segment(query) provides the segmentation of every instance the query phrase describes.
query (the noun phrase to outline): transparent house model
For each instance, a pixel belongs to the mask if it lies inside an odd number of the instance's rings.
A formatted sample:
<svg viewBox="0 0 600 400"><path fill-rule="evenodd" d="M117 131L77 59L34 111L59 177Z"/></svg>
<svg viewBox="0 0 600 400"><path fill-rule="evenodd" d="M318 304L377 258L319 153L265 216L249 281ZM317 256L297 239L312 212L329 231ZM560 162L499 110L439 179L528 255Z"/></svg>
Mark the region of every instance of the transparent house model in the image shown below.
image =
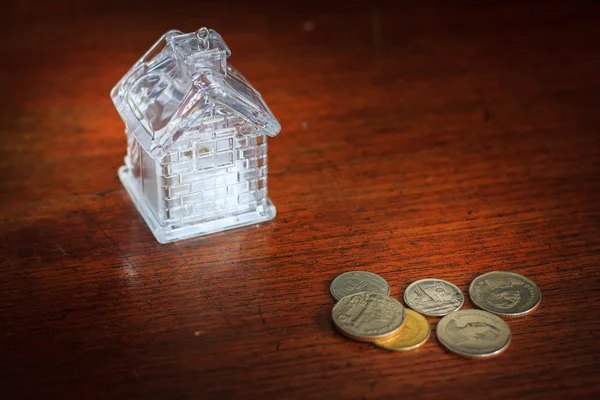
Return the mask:
<svg viewBox="0 0 600 400"><path fill-rule="evenodd" d="M267 196L267 137L279 134L280 126L259 94L240 73L226 64L231 51L216 31L203 28L194 33L184 34L178 31L169 31L133 66L111 91L111 97L126 126L127 142L127 153L124 166L119 169L119 177L134 203L159 242L164 243L273 219L277 211Z"/></svg>

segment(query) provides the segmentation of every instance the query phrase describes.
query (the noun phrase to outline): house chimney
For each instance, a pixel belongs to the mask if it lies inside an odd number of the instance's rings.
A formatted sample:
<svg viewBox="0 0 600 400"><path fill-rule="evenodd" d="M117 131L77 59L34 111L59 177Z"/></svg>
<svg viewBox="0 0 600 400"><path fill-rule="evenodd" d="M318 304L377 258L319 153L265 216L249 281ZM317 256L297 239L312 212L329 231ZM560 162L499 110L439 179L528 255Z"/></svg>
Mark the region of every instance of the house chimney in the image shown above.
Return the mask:
<svg viewBox="0 0 600 400"><path fill-rule="evenodd" d="M213 30L204 27L199 29L195 33L182 34L174 33L167 36L167 40L174 50L178 63L187 75L191 76L198 71L204 69L211 69L226 75L227 73L227 63L226 59L230 56L231 52L219 34Z"/></svg>

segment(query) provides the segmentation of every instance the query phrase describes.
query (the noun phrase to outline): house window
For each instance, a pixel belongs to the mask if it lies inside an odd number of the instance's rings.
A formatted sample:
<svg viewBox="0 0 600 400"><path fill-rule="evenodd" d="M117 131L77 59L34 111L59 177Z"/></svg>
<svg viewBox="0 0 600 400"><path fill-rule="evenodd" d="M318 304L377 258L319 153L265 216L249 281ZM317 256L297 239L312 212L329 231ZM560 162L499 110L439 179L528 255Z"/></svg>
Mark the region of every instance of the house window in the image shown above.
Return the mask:
<svg viewBox="0 0 600 400"><path fill-rule="evenodd" d="M197 170L204 170L212 168L217 168L228 167L234 165L234 139L233 141L235 130L231 129L225 136L221 131L219 136L213 140L199 142L195 143L196 163Z"/></svg>

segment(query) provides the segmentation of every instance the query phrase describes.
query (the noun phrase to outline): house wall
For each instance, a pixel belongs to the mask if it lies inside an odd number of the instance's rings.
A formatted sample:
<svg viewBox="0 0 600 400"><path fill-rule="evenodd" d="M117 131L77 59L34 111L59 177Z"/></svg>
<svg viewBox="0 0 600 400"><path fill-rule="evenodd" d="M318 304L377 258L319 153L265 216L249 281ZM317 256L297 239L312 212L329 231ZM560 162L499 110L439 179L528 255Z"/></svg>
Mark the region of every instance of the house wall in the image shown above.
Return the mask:
<svg viewBox="0 0 600 400"><path fill-rule="evenodd" d="M144 150L131 132L126 129L127 139L127 154L125 158L125 164L132 178L132 189L141 194L144 194L144 158L145 152Z"/></svg>
<svg viewBox="0 0 600 400"><path fill-rule="evenodd" d="M135 138L134 135L127 131L127 154L125 158L125 163L131 175L134 187L132 189L143 196L152 213L157 217L160 209L158 185L156 173L156 162L141 146Z"/></svg>
<svg viewBox="0 0 600 400"><path fill-rule="evenodd" d="M142 184L143 194L150 209L155 216L159 215L161 206L159 194L156 169L157 161L150 156L146 151L142 149L140 160L142 175Z"/></svg>
<svg viewBox="0 0 600 400"><path fill-rule="evenodd" d="M170 153L156 163L157 205L155 214L162 224L178 226L212 220L227 216L254 211L261 212L266 205L267 197L266 181L267 177L267 153L266 134L256 130L244 120L223 110L216 109L211 115L197 122L184 137L177 140ZM151 187L151 177L144 176L144 187Z"/></svg>

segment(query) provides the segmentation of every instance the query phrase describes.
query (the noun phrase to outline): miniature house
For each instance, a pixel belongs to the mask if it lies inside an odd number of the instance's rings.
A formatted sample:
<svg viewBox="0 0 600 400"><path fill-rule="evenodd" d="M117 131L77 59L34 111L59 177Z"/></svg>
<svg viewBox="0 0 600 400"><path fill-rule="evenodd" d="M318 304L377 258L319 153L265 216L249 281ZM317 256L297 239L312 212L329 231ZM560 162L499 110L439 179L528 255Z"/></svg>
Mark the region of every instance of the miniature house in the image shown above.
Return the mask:
<svg viewBox="0 0 600 400"><path fill-rule="evenodd" d="M226 63L231 51L216 31L203 28L194 33L184 34L178 31L169 31L133 66L111 91L111 97L126 126L127 150L124 166L119 169L119 176L125 188L158 241L164 243L265 221L274 218L276 210L267 196L267 137L279 134L280 126L259 94L240 73Z"/></svg>

